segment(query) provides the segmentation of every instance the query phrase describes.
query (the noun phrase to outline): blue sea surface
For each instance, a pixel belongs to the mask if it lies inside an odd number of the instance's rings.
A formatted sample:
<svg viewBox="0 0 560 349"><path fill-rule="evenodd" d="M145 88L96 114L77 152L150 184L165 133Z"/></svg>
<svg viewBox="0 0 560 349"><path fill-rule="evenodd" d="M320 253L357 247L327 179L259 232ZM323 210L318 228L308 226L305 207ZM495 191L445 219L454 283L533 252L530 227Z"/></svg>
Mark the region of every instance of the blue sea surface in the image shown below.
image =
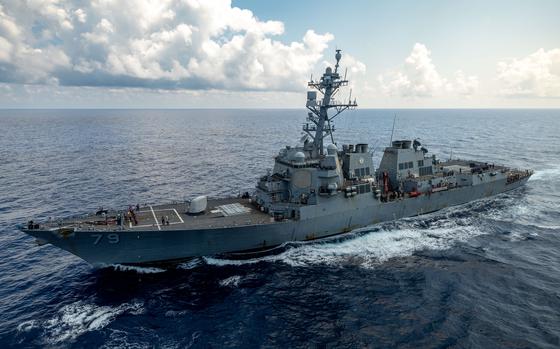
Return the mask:
<svg viewBox="0 0 560 349"><path fill-rule="evenodd" d="M118 208L138 203L153 203L190 198L198 195L229 196L253 187L257 178L273 166L273 157L282 146L296 144L307 112L303 110L6 110L0 111L0 348L52 347L57 348L253 348L257 347L402 348L560 348L560 110L358 110L342 114L335 123L338 143L370 143L376 164L390 139L393 115L397 115L394 138L420 138L429 151L443 158L468 158L536 170L526 186L511 192L422 216L377 224L328 240L306 243L287 243L278 254L239 261L206 256L168 269L113 266L97 270L80 259L51 245L37 246L34 239L18 231L15 225L31 219L44 219L91 212L100 206Z"/></svg>

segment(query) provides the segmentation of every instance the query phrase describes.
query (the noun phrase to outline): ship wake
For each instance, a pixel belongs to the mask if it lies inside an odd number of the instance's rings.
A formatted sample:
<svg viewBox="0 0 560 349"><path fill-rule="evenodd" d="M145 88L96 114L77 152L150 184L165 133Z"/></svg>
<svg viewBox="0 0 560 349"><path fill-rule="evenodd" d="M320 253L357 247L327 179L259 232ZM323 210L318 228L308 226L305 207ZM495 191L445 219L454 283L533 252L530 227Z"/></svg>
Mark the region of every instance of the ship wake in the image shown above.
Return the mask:
<svg viewBox="0 0 560 349"><path fill-rule="evenodd" d="M296 267L300 267L320 265L341 266L356 265L366 268L374 268L380 264L395 258L407 257L424 250L446 250L459 243L464 243L478 236L494 232L492 226L496 221L510 216L512 211L520 211L524 203L514 204L515 198L506 198L497 199L488 199L465 205L446 209L433 214L374 225L354 231L341 237L328 239L314 242L288 243L283 246L284 251L279 254L244 260L236 260L211 257L204 257L204 261L208 264L217 266L234 265L243 265L264 262L280 262Z"/></svg>

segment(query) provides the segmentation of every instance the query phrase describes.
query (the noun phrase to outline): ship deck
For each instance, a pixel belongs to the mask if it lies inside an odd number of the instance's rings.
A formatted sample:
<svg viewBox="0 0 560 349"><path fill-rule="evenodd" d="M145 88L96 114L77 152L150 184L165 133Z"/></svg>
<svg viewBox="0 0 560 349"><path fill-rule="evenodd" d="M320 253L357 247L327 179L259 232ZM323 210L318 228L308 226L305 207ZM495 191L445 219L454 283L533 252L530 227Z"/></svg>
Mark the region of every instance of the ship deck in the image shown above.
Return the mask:
<svg viewBox="0 0 560 349"><path fill-rule="evenodd" d="M86 231L112 231L116 230L141 231L154 231L193 230L203 228L225 228L241 226L264 224L274 222L271 216L258 210L247 198L227 198L223 199L208 199L207 209L201 214L187 214L189 203L173 203L158 205L144 205L133 209L135 219L126 219L119 225L117 219L119 212L123 217L128 215L128 210L117 211L112 209L103 215L93 213L89 215L42 223L39 228L44 229L74 228Z"/></svg>
<svg viewBox="0 0 560 349"><path fill-rule="evenodd" d="M509 168L498 164L471 160L457 159L452 159L450 160L439 162L439 166L445 167L456 166L464 167L472 169L473 168L481 168L481 169L485 168L484 171L495 171L507 169Z"/></svg>

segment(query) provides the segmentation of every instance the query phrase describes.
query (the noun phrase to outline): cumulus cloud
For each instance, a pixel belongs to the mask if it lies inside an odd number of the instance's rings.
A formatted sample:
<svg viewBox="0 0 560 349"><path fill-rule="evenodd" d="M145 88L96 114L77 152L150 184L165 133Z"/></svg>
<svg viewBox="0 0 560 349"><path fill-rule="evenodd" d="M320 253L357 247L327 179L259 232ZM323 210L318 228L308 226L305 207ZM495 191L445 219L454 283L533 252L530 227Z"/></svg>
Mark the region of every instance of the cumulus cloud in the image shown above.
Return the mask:
<svg viewBox="0 0 560 349"><path fill-rule="evenodd" d="M286 44L276 38L285 32L283 23L278 21L261 21L249 10L232 7L231 0L154 0L123 1L94 0L87 2L75 0L28 0L9 2L0 6L0 82L43 83L73 86L114 86L164 88L254 90L298 90L302 88L302 76L306 76L321 59L333 36L329 33L320 34L309 29L300 41Z"/></svg>
<svg viewBox="0 0 560 349"><path fill-rule="evenodd" d="M507 96L536 97L547 98L556 97L560 97L560 49L554 49L547 51L541 48L536 52L520 59L516 58L505 61L498 62L498 79L503 85L501 93Z"/></svg>
<svg viewBox="0 0 560 349"><path fill-rule="evenodd" d="M478 86L478 78L474 76L467 76L460 70L455 73L455 78L450 80L442 76L437 70L435 65L432 61L431 52L424 44L416 43L404 63L399 69L387 72L378 76L379 82L383 91L388 95L404 97L431 97L446 94L456 94L466 96L472 95L476 90Z"/></svg>
<svg viewBox="0 0 560 349"><path fill-rule="evenodd" d="M479 84L478 77L474 76L466 76L462 70L458 70L455 74L454 84L449 87L459 95L470 96L474 94L477 89Z"/></svg>

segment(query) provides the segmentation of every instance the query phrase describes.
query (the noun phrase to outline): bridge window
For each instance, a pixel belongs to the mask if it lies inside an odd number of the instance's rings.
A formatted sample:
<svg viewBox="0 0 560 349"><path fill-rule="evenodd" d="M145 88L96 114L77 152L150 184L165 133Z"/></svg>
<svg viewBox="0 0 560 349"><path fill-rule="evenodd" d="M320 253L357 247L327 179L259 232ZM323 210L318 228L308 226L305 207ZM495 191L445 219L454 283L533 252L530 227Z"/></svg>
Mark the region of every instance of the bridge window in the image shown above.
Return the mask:
<svg viewBox="0 0 560 349"><path fill-rule="evenodd" d="M414 166L413 162L411 160L410 162L400 163L399 166L399 170L408 169L412 169Z"/></svg>
<svg viewBox="0 0 560 349"><path fill-rule="evenodd" d="M420 176L431 175L432 173L432 167L430 166L425 166L427 167L423 167L419 168L419 174Z"/></svg>
<svg viewBox="0 0 560 349"><path fill-rule="evenodd" d="M418 165L419 167L423 167L424 165L424 161L422 160L418 160Z"/></svg>
<svg viewBox="0 0 560 349"><path fill-rule="evenodd" d="M365 167L367 168L362 168L354 169L354 175L357 177L363 177L367 175L370 175L370 171L369 167Z"/></svg>

